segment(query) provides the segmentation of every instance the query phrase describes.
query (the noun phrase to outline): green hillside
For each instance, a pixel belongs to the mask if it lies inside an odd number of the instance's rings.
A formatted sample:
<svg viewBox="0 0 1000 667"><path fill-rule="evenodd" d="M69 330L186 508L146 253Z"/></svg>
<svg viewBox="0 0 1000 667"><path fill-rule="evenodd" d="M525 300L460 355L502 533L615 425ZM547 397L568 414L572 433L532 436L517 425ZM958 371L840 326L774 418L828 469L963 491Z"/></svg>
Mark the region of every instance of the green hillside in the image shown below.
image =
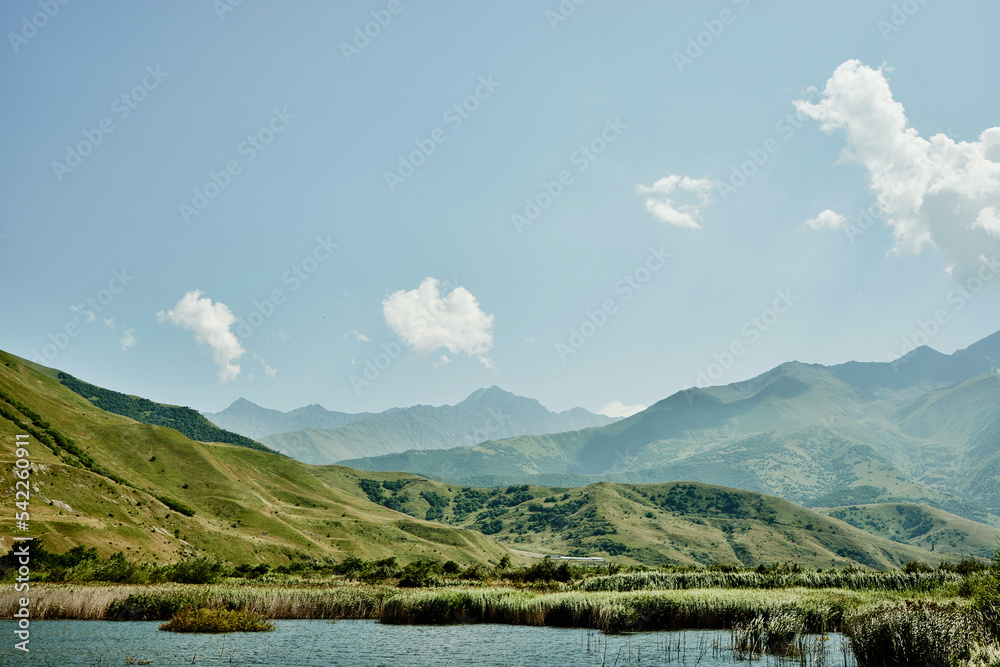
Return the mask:
<svg viewBox="0 0 1000 667"><path fill-rule="evenodd" d="M192 408L160 404L141 398L101 388L79 380L66 373L58 372L56 377L65 386L88 400L100 409L130 418L142 423L171 427L192 439L204 442L221 442L274 453L276 452L251 439L238 434L218 428L199 413Z"/></svg>
<svg viewBox="0 0 1000 667"><path fill-rule="evenodd" d="M358 482L373 500L419 516L483 531L520 553L601 556L625 563L702 565L714 563L749 566L786 561L819 568L859 564L878 569L893 568L911 560L940 561L943 555L867 533L846 523L773 496L710 485L685 482L650 485L625 485L603 482L579 488L548 488L523 485L491 490L442 484L392 473L370 473Z"/></svg>
<svg viewBox="0 0 1000 667"><path fill-rule="evenodd" d="M297 559L340 559L352 554L367 558L399 557L402 561L423 557L464 562L498 560L507 550L479 532L425 523L371 502L357 484L358 474L346 468L316 469L279 455L238 446L195 442L171 428L145 424L101 410L54 379L55 373L0 351L0 390L8 400L0 401L0 438L8 444L0 455L0 472L8 489L14 487L14 444L16 434L33 434L30 440L30 532L59 552L77 545L94 546L104 555L119 551L156 562L177 557L184 550L218 555L234 563L281 562ZM10 520L0 527L0 538L8 548L14 528ZM7 517L15 514L13 493L3 501Z"/></svg>
<svg viewBox="0 0 1000 667"><path fill-rule="evenodd" d="M939 554L970 555L987 558L993 554L1000 539L1000 530L953 515L938 509L923 505L909 504L885 503L870 505L859 505L819 510L823 513L866 531L894 541L921 547Z"/></svg>
<svg viewBox="0 0 1000 667"><path fill-rule="evenodd" d="M268 452L225 444L193 441L172 428L143 423L101 410L57 381L58 374L0 352L0 437L11 444L17 434L30 433L31 532L58 552L79 545L96 547L104 556L121 550L139 560L164 561L188 552L216 555L234 563L281 562L345 557L455 560L459 562L494 561L513 550L518 560L555 553L613 557L622 562L753 565L790 560L815 568L859 564L882 569L916 559L934 562L945 550L931 551L877 536L774 496L690 482L648 485L599 483L577 488L549 488L521 485L504 489L482 489L431 480L405 473L368 473L340 466L315 467ZM0 455L8 486L14 487L13 446ZM0 530L0 540L7 543L15 528L9 523ZM14 497L5 500L6 511L14 515Z"/></svg>
<svg viewBox="0 0 1000 667"><path fill-rule="evenodd" d="M917 399L885 399L863 387L847 384L828 368L792 362L746 382L680 392L627 419L602 427L544 436L524 436L483 443L475 447L432 451L420 450L342 462L366 470L401 470L473 485L525 483L576 484L605 480L635 484L691 480L775 494L805 506L833 506L884 502L923 503L977 521L1000 527L1000 377L989 373L946 388L925 392Z"/></svg>

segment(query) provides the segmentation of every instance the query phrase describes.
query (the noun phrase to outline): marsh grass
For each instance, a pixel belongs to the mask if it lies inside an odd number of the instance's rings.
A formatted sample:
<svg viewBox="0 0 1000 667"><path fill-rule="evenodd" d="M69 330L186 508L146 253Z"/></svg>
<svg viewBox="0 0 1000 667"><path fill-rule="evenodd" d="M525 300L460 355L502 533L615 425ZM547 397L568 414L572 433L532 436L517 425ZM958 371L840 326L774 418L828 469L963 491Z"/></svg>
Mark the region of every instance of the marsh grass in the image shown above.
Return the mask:
<svg viewBox="0 0 1000 667"><path fill-rule="evenodd" d="M619 592L641 590L675 590L721 588L726 589L757 589L762 590L796 588L864 590L869 591L929 591L949 585L958 586L963 580L963 576L954 572L940 570L931 572L904 572L900 571L878 572L848 572L842 571L820 572L811 571L793 572L773 572L761 573L753 571L722 572L716 571L672 572L654 571L623 573L586 579L578 585L578 590Z"/></svg>
<svg viewBox="0 0 1000 667"><path fill-rule="evenodd" d="M275 625L259 615L245 611L210 608L183 609L175 613L168 622L160 625L159 629L164 631L202 633L254 632L271 631L275 629Z"/></svg>
<svg viewBox="0 0 1000 667"><path fill-rule="evenodd" d="M945 604L909 601L849 615L845 622L844 633L848 636L859 667L887 667L913 665L1000 665L1000 648L983 623L983 617L962 605L953 603Z"/></svg>
<svg viewBox="0 0 1000 667"><path fill-rule="evenodd" d="M274 586L161 584L144 586L136 585L100 585L38 584L32 586L33 619L118 620L166 620L179 610L207 607L246 611L270 618L297 619L378 619L385 599L399 592L396 588L373 586ZM19 595L8 589L0 594L0 618L12 618Z"/></svg>
<svg viewBox="0 0 1000 667"><path fill-rule="evenodd" d="M637 591L621 593L585 593L577 591L547 594L515 589L488 588L467 590L439 589L395 595L386 600L381 613L381 622L395 624L430 624L480 622L546 626L585 627L612 633L641 630L730 629L760 617L766 619L793 615L801 626L800 632L819 633L839 628L845 611L882 598L854 591L820 591L797 589L777 591L722 590Z"/></svg>

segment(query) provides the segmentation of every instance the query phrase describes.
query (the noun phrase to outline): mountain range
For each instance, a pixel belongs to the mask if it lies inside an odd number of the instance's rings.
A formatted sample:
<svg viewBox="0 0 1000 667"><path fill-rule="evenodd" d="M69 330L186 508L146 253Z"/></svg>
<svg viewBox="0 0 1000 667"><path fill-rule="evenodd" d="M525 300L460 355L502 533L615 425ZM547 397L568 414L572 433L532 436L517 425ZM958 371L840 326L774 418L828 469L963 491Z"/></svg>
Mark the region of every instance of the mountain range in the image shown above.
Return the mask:
<svg viewBox="0 0 1000 667"><path fill-rule="evenodd" d="M750 380L724 386L690 389L673 394L638 414L606 426L543 436L521 436L444 450L421 450L343 461L343 465L373 471L405 471L464 484L490 486L525 483L558 486L577 486L603 480L627 483L659 483L684 480L718 484L777 495L808 507L828 507L887 502L927 504L973 520L1000 525L1000 378L994 370L1000 357L1000 332L947 356L924 346L891 363L849 363L832 366L788 362Z"/></svg>
<svg viewBox="0 0 1000 667"><path fill-rule="evenodd" d="M471 446L484 441L520 435L536 435L561 432L613 423L614 419L578 408L558 413L551 412L534 399L521 397L494 386L478 390L456 405L433 406L419 405L407 408L396 408L376 414L350 414L327 411L317 404L286 413L264 409L242 398L221 412L204 414L216 425L259 440L270 448L307 463L322 465L360 456L386 454L414 449L440 449L459 446Z"/></svg>
<svg viewBox="0 0 1000 667"><path fill-rule="evenodd" d="M130 396L140 408L132 417L103 410L91 401L109 401L109 391L82 382L83 395L70 390L59 372L0 351L0 436L9 442L26 434L31 490L30 533L58 552L80 545L96 547L104 557L120 550L138 559L160 561L192 553L222 557L235 564L267 562L275 566L300 560L397 557L404 563L420 558L495 563L505 554L520 562L552 552L612 557L624 563L724 563L750 565L792 559L805 566L860 564L881 569L915 559L933 562L953 555L984 554L1000 531L921 505L847 507L822 514L771 495L692 482L651 485L597 483L575 489L520 485L504 489L461 486L403 472L370 473L339 466L313 466L236 441L231 444L194 441L172 427L143 422L178 414L177 409ZM16 528L11 521L0 527L0 542L9 547ZM5 470L14 470L15 448L3 448L0 459ZM7 511L14 512L12 495L3 501Z"/></svg>

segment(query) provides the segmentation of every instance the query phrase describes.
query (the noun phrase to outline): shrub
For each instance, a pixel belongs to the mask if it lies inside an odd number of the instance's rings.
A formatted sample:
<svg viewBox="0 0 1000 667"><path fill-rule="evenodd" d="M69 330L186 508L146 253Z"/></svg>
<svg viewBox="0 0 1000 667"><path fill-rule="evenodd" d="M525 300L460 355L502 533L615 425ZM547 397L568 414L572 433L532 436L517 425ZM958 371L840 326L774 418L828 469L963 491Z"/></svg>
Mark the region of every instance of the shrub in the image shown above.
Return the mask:
<svg viewBox="0 0 1000 667"><path fill-rule="evenodd" d="M181 610L174 614L170 621L161 625L160 630L179 632L219 633L230 632L257 632L274 630L275 625L261 616L250 612L219 609L200 608L191 610Z"/></svg>
<svg viewBox="0 0 1000 667"><path fill-rule="evenodd" d="M902 567L902 571L907 574L914 573L930 573L935 570L927 563L920 561L909 561Z"/></svg>
<svg viewBox="0 0 1000 667"><path fill-rule="evenodd" d="M406 566L402 571L398 584L399 587L411 588L437 586L441 584L440 576L443 572L443 568L439 563L432 561L417 561Z"/></svg>
<svg viewBox="0 0 1000 667"><path fill-rule="evenodd" d="M207 584L216 583L228 574L227 568L221 561L204 557L184 559L168 569L167 580L172 582L194 584Z"/></svg>

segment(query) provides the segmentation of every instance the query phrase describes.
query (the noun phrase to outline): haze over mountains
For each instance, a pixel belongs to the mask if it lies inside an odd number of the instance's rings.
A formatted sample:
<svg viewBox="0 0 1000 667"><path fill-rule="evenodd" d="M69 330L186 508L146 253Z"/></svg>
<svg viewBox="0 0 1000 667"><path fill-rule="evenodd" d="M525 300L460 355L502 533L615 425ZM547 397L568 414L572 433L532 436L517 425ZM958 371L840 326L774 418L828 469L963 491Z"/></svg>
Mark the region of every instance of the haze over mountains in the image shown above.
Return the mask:
<svg viewBox="0 0 1000 667"><path fill-rule="evenodd" d="M647 483L692 480L775 494L804 505L821 507L881 502L921 502L973 519L1000 524L1000 378L994 372L1000 353L999 332L949 356L922 346L893 363L848 363L829 367L792 361L750 380L719 387L689 389L672 395L640 413L607 426L551 435L518 437L447 450L417 451L345 461L343 465L370 470L401 470L469 484L490 485L529 483L571 486L602 480Z"/></svg>
<svg viewBox="0 0 1000 667"><path fill-rule="evenodd" d="M363 455L379 455L415 449L436 449L473 445L483 441L521 435L556 433L612 423L615 419L577 408L559 413L548 411L537 400L521 397L494 386L476 391L455 406L439 406L419 405L408 408L396 408L377 414L348 414L328 411L316 404L287 413L262 408L242 398L221 412L204 414L216 425L259 440L268 446L301 461L314 464L329 464Z"/></svg>
<svg viewBox="0 0 1000 667"><path fill-rule="evenodd" d="M216 413L202 412L203 416L220 427L254 439L258 439L272 434L305 429L332 429L344 426L372 413L362 413L352 414L327 410L316 403L287 412L264 408L244 398L240 398L222 411Z"/></svg>

